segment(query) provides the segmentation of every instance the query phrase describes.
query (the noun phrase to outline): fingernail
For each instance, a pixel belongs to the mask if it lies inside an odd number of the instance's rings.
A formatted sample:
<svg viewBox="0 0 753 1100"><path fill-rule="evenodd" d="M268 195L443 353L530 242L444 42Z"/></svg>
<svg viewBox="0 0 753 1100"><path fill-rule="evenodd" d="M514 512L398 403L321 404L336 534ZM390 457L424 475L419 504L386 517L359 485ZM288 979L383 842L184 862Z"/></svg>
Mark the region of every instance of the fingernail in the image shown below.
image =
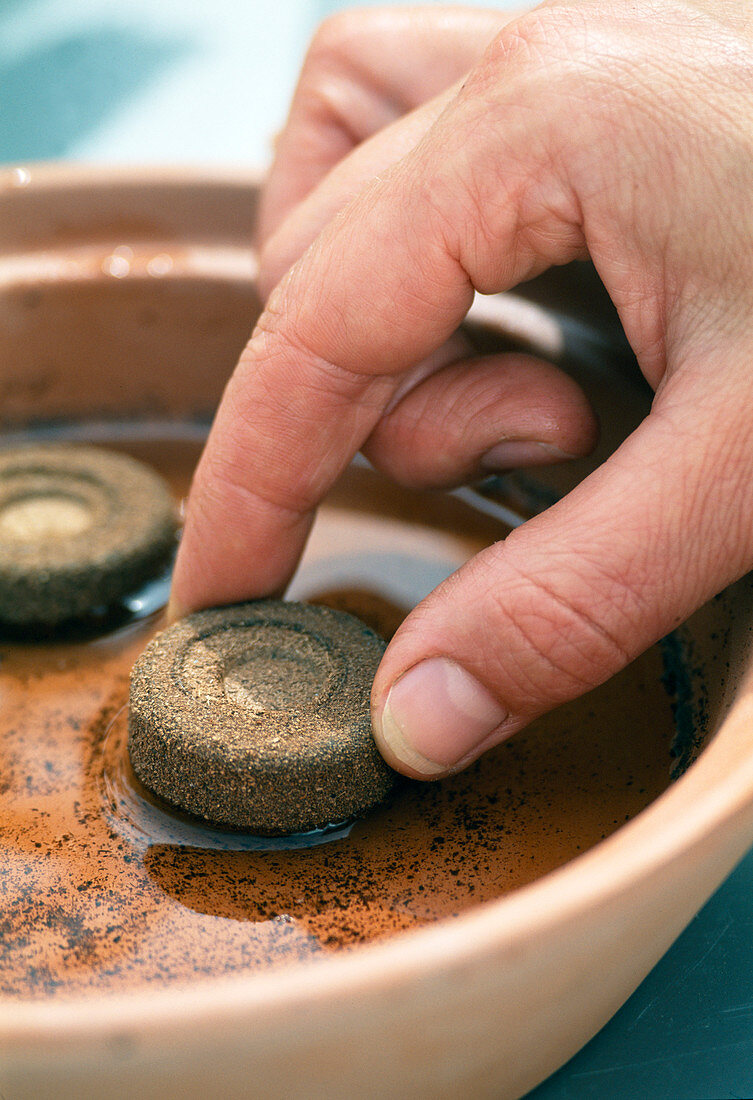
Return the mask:
<svg viewBox="0 0 753 1100"><path fill-rule="evenodd" d="M187 610L172 593L167 604L166 618L167 624L170 625L183 617L187 614Z"/></svg>
<svg viewBox="0 0 753 1100"><path fill-rule="evenodd" d="M461 666L447 658L427 658L404 674L390 689L375 737L380 747L385 746L391 756L419 777L434 777L448 773L486 739L507 717L506 712L486 688Z"/></svg>
<svg viewBox="0 0 753 1100"><path fill-rule="evenodd" d="M520 467L541 465L569 459L576 457L548 444L534 441L508 440L493 446L480 460L481 467L488 470L505 470Z"/></svg>

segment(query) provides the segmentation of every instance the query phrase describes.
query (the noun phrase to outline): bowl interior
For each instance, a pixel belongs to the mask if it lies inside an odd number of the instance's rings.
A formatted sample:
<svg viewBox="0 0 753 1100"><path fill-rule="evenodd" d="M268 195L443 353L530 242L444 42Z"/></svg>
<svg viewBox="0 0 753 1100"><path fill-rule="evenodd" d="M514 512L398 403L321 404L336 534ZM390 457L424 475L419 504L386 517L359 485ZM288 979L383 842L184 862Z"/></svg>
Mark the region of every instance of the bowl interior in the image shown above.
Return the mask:
<svg viewBox="0 0 753 1100"><path fill-rule="evenodd" d="M155 804L132 776L124 749L129 666L160 624L159 599L136 593L129 611L100 636L43 643L1 638L0 816L7 841L0 858L5 897L0 990L7 999L95 996L314 963L359 946L459 915L509 893L574 859L640 813L692 764L728 708L743 660L749 589L737 585L598 691L549 715L461 775L436 785L404 784L390 803L366 819L284 844L210 829ZM252 246L255 191L244 179L182 181L168 175L136 181L111 175L74 180L42 171L32 183L7 176L0 196L0 383L3 443L50 438L106 443L141 458L160 470L181 500L222 389L259 312ZM602 421L603 439L595 457L536 477L511 475L458 495L419 493L397 488L363 465L352 466L325 503L290 595L349 609L389 637L406 613L443 577L587 473L644 415L650 400L598 280L587 265L571 265L502 300L479 302L472 323L482 343L532 348L555 357L589 389Z"/></svg>

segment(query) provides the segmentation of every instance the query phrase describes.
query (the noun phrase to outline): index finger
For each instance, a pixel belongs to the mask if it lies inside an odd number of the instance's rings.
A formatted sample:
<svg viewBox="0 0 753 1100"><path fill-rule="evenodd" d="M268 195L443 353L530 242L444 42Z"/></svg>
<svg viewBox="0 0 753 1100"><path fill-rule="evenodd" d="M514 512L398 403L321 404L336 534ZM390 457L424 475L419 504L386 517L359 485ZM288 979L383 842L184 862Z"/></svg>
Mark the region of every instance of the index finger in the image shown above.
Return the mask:
<svg viewBox="0 0 753 1100"><path fill-rule="evenodd" d="M432 208L425 203L419 214L407 194L410 187L397 172L369 187L316 241L271 296L225 392L193 481L173 584L172 614L279 591L291 576L306 539L317 504L373 430L405 371L441 344L455 330L470 306L474 292L467 273L446 251Z"/></svg>
<svg viewBox="0 0 753 1100"><path fill-rule="evenodd" d="M366 187L324 230L274 291L225 394L194 481L174 582L173 613L278 592L292 575L318 503L372 431L407 370L442 345L456 329L471 305L474 288L487 292L506 289L552 265L566 262L583 253L583 231L567 217L574 205L550 155L544 124L534 141L535 118L516 109L514 88L491 105L484 70L475 87L465 87L411 153ZM529 50L519 49L520 67L529 65Z"/></svg>

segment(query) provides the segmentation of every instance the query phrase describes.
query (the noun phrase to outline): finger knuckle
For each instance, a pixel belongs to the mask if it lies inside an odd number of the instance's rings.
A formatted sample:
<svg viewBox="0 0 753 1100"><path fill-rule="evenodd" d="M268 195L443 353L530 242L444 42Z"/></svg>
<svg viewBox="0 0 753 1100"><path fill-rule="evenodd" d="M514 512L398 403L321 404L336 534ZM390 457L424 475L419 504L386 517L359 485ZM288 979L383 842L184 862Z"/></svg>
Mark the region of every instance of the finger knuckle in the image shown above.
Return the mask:
<svg viewBox="0 0 753 1100"><path fill-rule="evenodd" d="M296 105L309 119L316 120L319 126L333 125L348 134L356 144L364 135L351 132L351 122L347 105L351 99L352 88L361 84L363 79L359 65L360 43L363 32L357 12L341 12L328 17L317 30L307 51L296 91Z"/></svg>
<svg viewBox="0 0 753 1100"><path fill-rule="evenodd" d="M516 72L546 72L547 82L556 77L564 67L561 63L571 60L583 35L584 21L582 16L566 7L558 6L534 10L524 14L501 29L492 40L474 74L475 78L495 83L499 80L501 68L508 79Z"/></svg>
<svg viewBox="0 0 753 1100"><path fill-rule="evenodd" d="M215 453L202 470L203 497L211 502L214 508L230 514L242 514L246 516L259 516L272 514L283 528L293 525L312 508L312 501L304 485L297 483L290 485L285 477L285 469L271 460L262 468L257 464L246 461L247 448L237 447L220 454ZM254 425L255 433L259 433L259 425ZM275 453L270 448L267 455Z"/></svg>
<svg viewBox="0 0 753 1100"><path fill-rule="evenodd" d="M334 13L321 22L314 34L307 53L306 64L313 65L340 60L347 54L354 39L359 33L359 23L358 12L348 11Z"/></svg>

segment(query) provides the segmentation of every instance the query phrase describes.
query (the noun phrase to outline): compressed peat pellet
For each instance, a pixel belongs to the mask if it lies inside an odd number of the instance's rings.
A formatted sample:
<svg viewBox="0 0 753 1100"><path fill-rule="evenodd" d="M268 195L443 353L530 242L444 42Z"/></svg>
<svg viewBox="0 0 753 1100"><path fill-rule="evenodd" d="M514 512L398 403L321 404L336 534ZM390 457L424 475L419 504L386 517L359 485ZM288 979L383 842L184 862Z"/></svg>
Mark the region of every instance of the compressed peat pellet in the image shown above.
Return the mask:
<svg viewBox="0 0 753 1100"><path fill-rule="evenodd" d="M193 613L155 637L135 664L131 678L128 751L136 775L147 788L171 804L216 825L268 836L311 831L360 815L385 799L397 776L383 761L372 738L369 706L371 686L386 643L354 616L323 607L275 600L264 600Z"/></svg>
<svg viewBox="0 0 753 1100"><path fill-rule="evenodd" d="M168 487L154 471L128 456L89 445L34 445L0 451L0 621L15 626L56 625L104 610L167 567L176 546L177 516Z"/></svg>

